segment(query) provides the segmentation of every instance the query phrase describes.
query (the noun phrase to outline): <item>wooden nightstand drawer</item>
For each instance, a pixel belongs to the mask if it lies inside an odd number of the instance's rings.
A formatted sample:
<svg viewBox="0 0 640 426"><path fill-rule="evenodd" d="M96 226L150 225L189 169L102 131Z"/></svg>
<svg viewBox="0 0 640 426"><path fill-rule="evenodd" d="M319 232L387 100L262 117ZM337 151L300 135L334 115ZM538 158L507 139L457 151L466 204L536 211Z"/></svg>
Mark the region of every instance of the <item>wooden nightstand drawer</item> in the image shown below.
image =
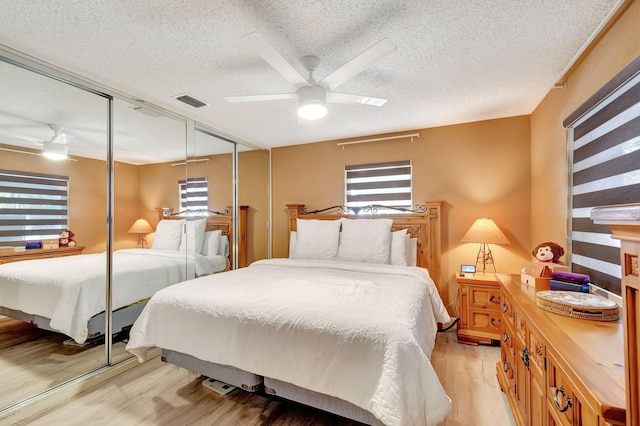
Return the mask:
<svg viewBox="0 0 640 426"><path fill-rule="evenodd" d="M458 342L476 345L480 343L489 344L497 344L501 338L502 328L502 300L499 286L493 275L476 274L472 276L457 277L459 287L458 292L458 308L459 312L458 333Z"/></svg>
<svg viewBox="0 0 640 426"><path fill-rule="evenodd" d="M469 328L475 330L496 334L497 335L501 333L503 328L500 312L493 311L485 309L470 309L469 322ZM496 339L500 339L499 335Z"/></svg>
<svg viewBox="0 0 640 426"><path fill-rule="evenodd" d="M500 289L489 289L482 287L475 287L469 286L469 307L474 308L488 309L499 312L501 308L501 304Z"/></svg>

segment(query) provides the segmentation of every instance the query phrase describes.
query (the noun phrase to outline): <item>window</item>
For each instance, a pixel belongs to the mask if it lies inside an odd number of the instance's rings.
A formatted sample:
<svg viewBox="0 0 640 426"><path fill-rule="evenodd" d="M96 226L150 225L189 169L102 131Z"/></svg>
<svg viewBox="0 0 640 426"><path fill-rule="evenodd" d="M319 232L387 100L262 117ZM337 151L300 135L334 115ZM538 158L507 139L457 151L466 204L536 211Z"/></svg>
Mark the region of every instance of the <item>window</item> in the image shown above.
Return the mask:
<svg viewBox="0 0 640 426"><path fill-rule="evenodd" d="M60 231L68 228L69 193L69 178L64 176L46 175L31 173L0 170L0 246L24 246L26 241L53 238L58 238Z"/></svg>
<svg viewBox="0 0 640 426"><path fill-rule="evenodd" d="M392 207L411 208L412 204L412 166L410 160L345 166L345 206L350 207L362 207L370 205L379 205Z"/></svg>
<svg viewBox="0 0 640 426"><path fill-rule="evenodd" d="M571 128L572 152L571 168L572 172L570 219L571 236L570 258L572 270L589 275L592 282L610 291L621 294L620 241L610 238L610 230L604 226L595 225L590 218L591 208L599 206L640 202L640 61L636 60L635 71L629 72L631 64L568 118L564 121L564 125Z"/></svg>
<svg viewBox="0 0 640 426"><path fill-rule="evenodd" d="M199 177L197 178L190 178L185 180L181 180L178 182L179 186L180 211L207 210L208 208L208 183L206 177Z"/></svg>

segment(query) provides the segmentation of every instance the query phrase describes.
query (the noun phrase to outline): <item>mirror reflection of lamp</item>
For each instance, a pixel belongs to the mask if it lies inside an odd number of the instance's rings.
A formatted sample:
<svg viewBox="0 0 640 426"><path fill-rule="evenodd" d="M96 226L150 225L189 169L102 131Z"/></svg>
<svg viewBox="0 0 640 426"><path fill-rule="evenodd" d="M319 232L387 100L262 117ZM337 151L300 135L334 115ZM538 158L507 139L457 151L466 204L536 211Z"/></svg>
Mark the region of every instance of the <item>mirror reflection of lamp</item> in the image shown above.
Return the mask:
<svg viewBox="0 0 640 426"><path fill-rule="evenodd" d="M146 220L142 218L137 220L127 232L130 233L138 234L137 248L149 248L147 243L146 236L148 234L154 232L154 230Z"/></svg>
<svg viewBox="0 0 640 426"><path fill-rule="evenodd" d="M482 272L484 275L487 265L492 265L495 273L496 271L494 261L489 244L512 244L498 227L493 220L483 217L476 220L460 241L470 243L480 243L480 247L477 255L476 264L476 269L481 262L482 266Z"/></svg>

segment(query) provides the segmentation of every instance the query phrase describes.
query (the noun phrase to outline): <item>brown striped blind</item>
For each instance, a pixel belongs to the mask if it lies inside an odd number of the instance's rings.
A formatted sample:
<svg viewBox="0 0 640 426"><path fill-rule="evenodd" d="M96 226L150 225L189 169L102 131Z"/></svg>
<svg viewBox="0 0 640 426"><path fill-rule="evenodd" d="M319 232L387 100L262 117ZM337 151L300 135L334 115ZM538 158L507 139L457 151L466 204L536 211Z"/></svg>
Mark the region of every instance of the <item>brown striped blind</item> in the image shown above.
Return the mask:
<svg viewBox="0 0 640 426"><path fill-rule="evenodd" d="M179 188L180 206L180 211L199 210L204 210L208 209L208 182L206 177L196 177L178 181Z"/></svg>
<svg viewBox="0 0 640 426"><path fill-rule="evenodd" d="M599 206L640 202L640 60L637 58L595 95L562 123L570 129L571 174L570 221L570 262L572 271L590 275L592 283L620 295L621 289L620 242L611 238L607 227L594 224L590 217L591 208Z"/></svg>
<svg viewBox="0 0 640 426"><path fill-rule="evenodd" d="M412 204L412 167L411 160L398 161L345 166L345 205L349 207L361 207L374 204L385 206L410 208Z"/></svg>
<svg viewBox="0 0 640 426"><path fill-rule="evenodd" d="M58 238L60 231L68 228L69 184L69 177L65 176L48 175L6 170L0 170L0 246L24 246L26 241Z"/></svg>

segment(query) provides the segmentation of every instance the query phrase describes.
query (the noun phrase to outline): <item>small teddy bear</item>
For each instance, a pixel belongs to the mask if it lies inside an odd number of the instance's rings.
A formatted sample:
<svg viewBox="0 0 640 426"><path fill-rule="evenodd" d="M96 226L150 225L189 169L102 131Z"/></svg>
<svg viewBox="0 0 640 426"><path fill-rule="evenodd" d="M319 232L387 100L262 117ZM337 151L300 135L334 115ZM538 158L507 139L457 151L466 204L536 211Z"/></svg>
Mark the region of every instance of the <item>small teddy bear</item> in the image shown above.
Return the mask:
<svg viewBox="0 0 640 426"><path fill-rule="evenodd" d="M63 246L74 247L77 243L73 240L74 234L72 231L68 230L62 230L60 234L59 242L59 246Z"/></svg>
<svg viewBox="0 0 640 426"><path fill-rule="evenodd" d="M540 244L532 251L532 255L540 262L549 262L558 264L562 264L560 257L564 255L564 249L559 245L553 242L545 242Z"/></svg>

